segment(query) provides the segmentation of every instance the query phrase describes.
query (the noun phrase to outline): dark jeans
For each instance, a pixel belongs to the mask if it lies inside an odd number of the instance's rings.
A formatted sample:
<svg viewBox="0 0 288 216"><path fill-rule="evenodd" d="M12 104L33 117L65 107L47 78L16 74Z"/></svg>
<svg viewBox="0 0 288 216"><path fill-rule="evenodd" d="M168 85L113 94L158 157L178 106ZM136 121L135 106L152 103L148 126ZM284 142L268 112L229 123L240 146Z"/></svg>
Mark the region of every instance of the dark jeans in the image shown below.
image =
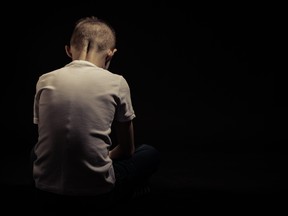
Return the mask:
<svg viewBox="0 0 288 216"><path fill-rule="evenodd" d="M135 190L142 187L149 186L149 180L152 176L157 170L160 162L160 153L154 146L143 144L136 147L134 155L130 158L121 160L114 160L113 164L115 172L116 181L115 188L110 194L106 194L98 196L83 196L75 197L59 195L54 194L42 191L35 189L36 201L39 208L44 209L51 210L52 206L55 209L59 208L63 208L72 207L85 208L96 205L107 210L113 201L117 201L116 203L124 202L128 200L132 197ZM32 152L32 162L35 156Z"/></svg>
<svg viewBox="0 0 288 216"><path fill-rule="evenodd" d="M142 144L136 148L135 153L131 158L123 160L114 160L113 163L116 179L116 183L114 193L116 196L120 196L120 198L129 197L133 193L135 189L139 188L144 187L149 184L149 180L152 175L157 171L160 160L160 155L157 149L150 145Z"/></svg>

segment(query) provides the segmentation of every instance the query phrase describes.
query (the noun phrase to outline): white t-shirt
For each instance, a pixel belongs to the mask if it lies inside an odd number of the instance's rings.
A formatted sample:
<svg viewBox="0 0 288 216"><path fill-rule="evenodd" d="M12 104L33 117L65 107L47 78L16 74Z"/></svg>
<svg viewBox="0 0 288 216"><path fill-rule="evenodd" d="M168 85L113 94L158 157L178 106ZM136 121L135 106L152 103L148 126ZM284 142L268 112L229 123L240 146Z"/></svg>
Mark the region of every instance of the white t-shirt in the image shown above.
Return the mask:
<svg viewBox="0 0 288 216"><path fill-rule="evenodd" d="M114 171L112 166L112 162L108 155L108 150L112 143L109 135L111 131L111 126L114 118L119 121L125 121L132 120L135 116L131 101L130 89L125 79L120 75L112 73L89 62L81 60L74 60L63 68L41 75L37 83L34 104L34 117L33 122L38 125L38 141L35 146L35 153L37 157L34 163L33 171L36 187L43 190L60 194L75 195L95 195L108 192L113 188L115 181Z"/></svg>

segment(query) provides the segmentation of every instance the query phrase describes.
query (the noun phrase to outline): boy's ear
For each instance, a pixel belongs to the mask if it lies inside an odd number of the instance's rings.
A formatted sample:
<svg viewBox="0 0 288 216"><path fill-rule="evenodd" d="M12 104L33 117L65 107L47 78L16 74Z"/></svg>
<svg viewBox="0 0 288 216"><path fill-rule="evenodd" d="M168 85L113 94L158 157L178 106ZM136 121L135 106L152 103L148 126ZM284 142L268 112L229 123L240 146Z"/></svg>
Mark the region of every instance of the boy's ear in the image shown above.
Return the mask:
<svg viewBox="0 0 288 216"><path fill-rule="evenodd" d="M112 57L115 53L117 50L116 48L112 50L109 49L108 52L108 57Z"/></svg>
<svg viewBox="0 0 288 216"><path fill-rule="evenodd" d="M118 49L114 49L112 50L108 50L108 51L105 62L105 69L108 69L110 65L111 60L113 56L117 50Z"/></svg>
<svg viewBox="0 0 288 216"><path fill-rule="evenodd" d="M110 50L109 48L106 58L106 62L109 62L110 61L117 50L117 49Z"/></svg>
<svg viewBox="0 0 288 216"><path fill-rule="evenodd" d="M69 45L65 45L65 50L67 55L71 58L72 58L72 55L71 50Z"/></svg>

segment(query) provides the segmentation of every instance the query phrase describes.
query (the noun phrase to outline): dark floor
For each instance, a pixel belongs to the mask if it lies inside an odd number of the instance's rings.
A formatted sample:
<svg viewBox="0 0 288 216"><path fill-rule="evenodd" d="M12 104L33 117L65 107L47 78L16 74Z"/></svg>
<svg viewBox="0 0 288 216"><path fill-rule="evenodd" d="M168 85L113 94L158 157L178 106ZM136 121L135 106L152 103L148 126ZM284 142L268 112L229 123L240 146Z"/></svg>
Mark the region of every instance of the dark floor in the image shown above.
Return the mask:
<svg viewBox="0 0 288 216"><path fill-rule="evenodd" d="M281 152L237 153L229 152L210 152L172 151L162 151L162 161L159 171L155 174L151 180L151 193L120 208L124 211L131 208L130 205L134 206L133 211L137 210L139 215L153 215L153 212L183 212L190 211L192 215L194 210L209 211L213 211L217 209L218 213L232 209L236 213L249 209L255 211L271 211L275 212L286 207L286 198L284 174L288 169L283 165L287 157ZM19 165L10 161L8 166L2 168L2 177L3 182L2 195L2 206L13 211L24 210L32 211L34 202L34 190L29 181L29 170L28 159L23 159L23 155L14 155L24 162Z"/></svg>

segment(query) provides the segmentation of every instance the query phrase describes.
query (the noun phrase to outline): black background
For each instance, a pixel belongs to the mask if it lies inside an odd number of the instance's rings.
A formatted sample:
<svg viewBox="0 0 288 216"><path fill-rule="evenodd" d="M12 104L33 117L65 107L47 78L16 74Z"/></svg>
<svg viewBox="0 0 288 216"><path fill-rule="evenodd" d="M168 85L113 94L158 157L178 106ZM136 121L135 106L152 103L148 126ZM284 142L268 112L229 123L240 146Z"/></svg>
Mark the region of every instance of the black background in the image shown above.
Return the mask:
<svg viewBox="0 0 288 216"><path fill-rule="evenodd" d="M275 137L274 113L274 81L273 73L267 69L268 63L265 59L268 47L267 34L268 18L250 7L244 8L234 6L229 9L201 8L203 12L193 5L162 2L157 5L151 3L119 4L100 4L91 2L79 7L65 8L50 8L44 4L34 10L19 10L13 17L14 21L4 23L7 27L2 34L6 39L3 44L9 49L4 57L8 57L9 64L3 71L3 76L7 77L3 84L5 86L3 104L7 121L5 132L16 144L8 145L7 148L22 150L35 144L35 130L32 123L32 107L36 81L41 74L63 66L71 60L65 54L64 46L68 41L74 22L82 16L94 15L109 21L116 30L118 39L117 44L118 50L110 66L110 71L123 75L129 83L137 118L135 122L137 143L147 142L157 146L164 151L168 150L177 151L201 146L213 150L225 150L251 152L251 150L262 151L278 150L269 141Z"/></svg>
<svg viewBox="0 0 288 216"><path fill-rule="evenodd" d="M39 75L63 66L71 61L65 54L64 47L68 42L74 23L80 17L93 15L108 21L116 30L118 51L111 63L110 71L123 75L130 85L133 103L137 118L135 120L136 143L149 143L157 147L163 153L185 153L186 160L196 155L215 153L228 158L235 155L257 159L260 155L262 160L268 160L278 167L267 170L279 176L282 171L281 164L285 154L282 149L287 139L283 134L284 130L276 122L283 118L284 108L274 101L274 73L268 69L269 57L267 61L270 38L268 33L271 22L269 10L264 12L259 5L194 5L189 3L159 1L155 3L140 2L128 3L101 3L92 1L82 3L74 7L64 7L43 3L30 7L26 5L11 9L2 8L11 14L3 19L2 32L5 59L2 69L2 83L4 95L2 102L4 124L2 129L3 133L2 149L4 153L2 169L4 183L26 183L21 176L26 176L30 150L37 140L37 134L33 119L33 99L37 80ZM177 160L172 163L177 167ZM19 164L24 164L23 170ZM250 165L245 164L246 169Z"/></svg>

